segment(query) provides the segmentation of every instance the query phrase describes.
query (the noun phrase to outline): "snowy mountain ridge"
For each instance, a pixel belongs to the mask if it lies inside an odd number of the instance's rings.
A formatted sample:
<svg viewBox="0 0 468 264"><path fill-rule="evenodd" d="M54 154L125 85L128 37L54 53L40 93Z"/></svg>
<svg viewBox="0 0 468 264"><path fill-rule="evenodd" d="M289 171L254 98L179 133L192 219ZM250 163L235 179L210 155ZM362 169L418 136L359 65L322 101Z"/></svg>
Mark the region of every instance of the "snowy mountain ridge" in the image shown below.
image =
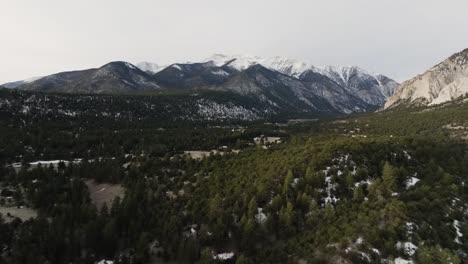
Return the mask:
<svg viewBox="0 0 468 264"><path fill-rule="evenodd" d="M304 62L283 57L263 58L249 55L233 56L216 54L202 62L192 63L175 63L166 67L148 62L143 62L136 65L121 61L107 64L99 68L53 74L29 83L21 83L16 89L43 92L78 93L92 94L97 93L115 94L120 93L132 94L139 93L157 93L171 91L203 91L207 90L233 93L246 97L254 97L263 103L281 108L286 112L344 113L345 114L370 111L382 107L388 96L392 94L398 84L388 77L372 74L356 66L343 67L329 66L319 68Z"/></svg>
<svg viewBox="0 0 468 264"><path fill-rule="evenodd" d="M252 55L227 55L217 53L198 62L188 62L184 64L195 63L204 63L212 61L216 66L220 67L226 65L239 71L242 71L256 64L259 64L265 67L282 73L297 78L303 73L310 70L330 77L342 83L347 83L353 71L357 71L364 75L368 75L373 77L379 82L378 76L381 74L375 74L355 65L347 66L315 66L309 63L298 60L280 56L269 57L265 58ZM150 62L141 62L136 64L137 67L146 72L157 73L165 68L176 64L162 66L158 64Z"/></svg>
<svg viewBox="0 0 468 264"><path fill-rule="evenodd" d="M298 60L280 56L277 56L265 58L257 56L247 55L233 55L215 54L207 58L203 62L213 61L218 66L227 65L240 71L244 70L253 65L259 64L270 69L275 70L287 75L298 77L303 73L310 70L332 77L336 77L331 73L337 73L341 80L347 82L352 71L358 71L366 75L371 75L377 79L378 74L372 73L356 65L346 66L315 66L309 63Z"/></svg>
<svg viewBox="0 0 468 264"><path fill-rule="evenodd" d="M270 69L298 79L307 72L314 72L326 76L349 91L363 97L367 103L379 105L383 105L388 97L392 95L398 85L398 83L385 76L379 74L375 74L367 71L358 66L328 66L318 67L305 62L280 56L265 58L248 55L232 55L215 54L204 61L213 61L217 66L221 66L225 65L240 71L244 70L252 65L259 64Z"/></svg>

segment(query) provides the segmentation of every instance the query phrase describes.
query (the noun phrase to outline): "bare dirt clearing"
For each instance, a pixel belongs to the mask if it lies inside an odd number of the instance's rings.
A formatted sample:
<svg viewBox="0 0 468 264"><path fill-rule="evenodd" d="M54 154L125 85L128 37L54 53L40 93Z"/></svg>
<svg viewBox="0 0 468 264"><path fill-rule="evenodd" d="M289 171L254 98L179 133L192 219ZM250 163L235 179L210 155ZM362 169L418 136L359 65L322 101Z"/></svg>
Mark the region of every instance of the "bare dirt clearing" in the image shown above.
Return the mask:
<svg viewBox="0 0 468 264"><path fill-rule="evenodd" d="M7 223L12 221L16 218L18 218L24 221L28 220L32 218L36 218L38 213L34 210L29 208L22 207L24 208L12 207L8 207L0 206L0 213L4 219Z"/></svg>
<svg viewBox="0 0 468 264"><path fill-rule="evenodd" d="M87 180L85 182L89 190L91 200L96 206L99 209L106 203L109 208L112 204L113 200L117 197L123 198L125 193L125 188L118 184L101 183L97 183L93 180Z"/></svg>

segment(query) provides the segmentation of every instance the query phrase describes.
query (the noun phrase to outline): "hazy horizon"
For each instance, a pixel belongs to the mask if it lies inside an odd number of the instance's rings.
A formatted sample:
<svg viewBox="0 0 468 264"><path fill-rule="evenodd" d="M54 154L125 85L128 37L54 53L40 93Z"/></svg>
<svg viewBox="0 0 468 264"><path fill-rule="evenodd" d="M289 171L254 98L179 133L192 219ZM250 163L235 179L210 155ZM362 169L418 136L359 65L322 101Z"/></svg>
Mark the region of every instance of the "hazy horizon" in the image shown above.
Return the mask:
<svg viewBox="0 0 468 264"><path fill-rule="evenodd" d="M172 1L103 1L95 2L88 0L73 3L55 0L38 1L22 0L11 2L0 0L0 8L3 12L0 18L0 33L3 38L0 51L0 84L65 71L98 67L111 61L121 60L136 63L142 61L154 62L161 65L189 61L199 61L215 53L230 54L248 54L264 57L280 56L300 60L317 66L334 65L357 65L369 71L383 74L401 82L420 73L456 52L468 47L468 35L464 34L468 25L468 18L464 14L468 7L468 2L460 0L438 1L377 1L365 0L347 1L343 0L321 1L294 0L289 2L260 0L255 2L243 0L230 3L211 0L203 0L194 2Z"/></svg>

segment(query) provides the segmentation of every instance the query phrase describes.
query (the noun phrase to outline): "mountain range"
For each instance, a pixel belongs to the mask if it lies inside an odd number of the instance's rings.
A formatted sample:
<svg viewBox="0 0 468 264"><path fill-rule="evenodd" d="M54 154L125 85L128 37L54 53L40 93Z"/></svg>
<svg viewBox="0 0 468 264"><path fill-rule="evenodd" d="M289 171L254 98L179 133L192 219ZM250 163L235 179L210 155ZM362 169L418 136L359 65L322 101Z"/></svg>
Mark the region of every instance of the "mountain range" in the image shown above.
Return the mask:
<svg viewBox="0 0 468 264"><path fill-rule="evenodd" d="M7 88L15 88L21 90L43 92L93 94L135 94L162 93L174 91L185 92L198 92L208 90L235 93L244 96L257 99L264 104L287 112L340 113L349 113L370 111L381 107L397 87L399 83L383 75L372 74L356 66L348 67L334 67L330 66L321 68L302 62L281 57L263 58L251 56L231 56L216 54L200 62L190 63L177 63L166 66L160 66L156 64L147 62L138 63L137 66L127 62L111 62L99 68L68 72L62 72L50 75L30 81L21 81L2 85Z"/></svg>

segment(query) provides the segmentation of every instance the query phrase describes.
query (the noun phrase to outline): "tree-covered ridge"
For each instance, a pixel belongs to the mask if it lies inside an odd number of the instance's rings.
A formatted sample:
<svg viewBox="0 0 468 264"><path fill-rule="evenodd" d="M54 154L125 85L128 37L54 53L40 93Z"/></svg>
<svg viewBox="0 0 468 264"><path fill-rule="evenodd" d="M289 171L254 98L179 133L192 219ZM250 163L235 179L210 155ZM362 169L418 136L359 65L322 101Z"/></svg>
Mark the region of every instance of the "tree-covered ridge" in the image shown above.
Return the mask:
<svg viewBox="0 0 468 264"><path fill-rule="evenodd" d="M352 137L362 137L374 135L378 135L390 137L393 136L434 136L464 138L468 138L468 100L462 99L442 105L430 107L419 107L405 108L401 107L389 110L382 111L378 111L374 113L350 116L333 119L325 119L315 124L307 123L301 123L295 126L291 126L289 130L295 134L302 133L307 137L311 134L318 135L327 135L331 134L340 135L344 135Z"/></svg>
<svg viewBox="0 0 468 264"><path fill-rule="evenodd" d="M237 101L236 96L230 97L225 94L209 93L201 95L175 94L155 96L116 96L102 95L98 96L84 95L39 94L9 91L0 91L0 160L9 163L24 161L64 159L107 157L115 157L126 154L139 154L162 155L176 151L192 150L211 150L223 146L239 147L244 145L254 137L259 135L265 130L261 124L252 128L253 123L244 112L234 112L233 116L225 115L223 108L216 108L214 104L206 108L203 102L213 101L223 105L238 104L255 112L256 118L263 119L271 114L268 109L257 110L254 100Z"/></svg>
<svg viewBox="0 0 468 264"><path fill-rule="evenodd" d="M84 94L79 95L61 94L48 94L6 90L0 89L0 110L4 118L13 118L17 121L24 119L39 118L51 120L71 119L67 122L79 119L88 119L113 120L117 121L128 120L169 125L173 121L181 122L240 121L249 121L263 119L275 114L279 108L269 105L262 104L259 100L228 93L202 91L195 93L185 92L148 95L106 95Z"/></svg>
<svg viewBox="0 0 468 264"><path fill-rule="evenodd" d="M384 139L380 138L352 139L337 138L319 142L310 141L275 147L269 150L252 149L236 155L216 156L199 161L177 156L159 159L142 157L134 158L129 167L123 169L116 160L88 163L56 170L43 168L20 172L19 178L9 170L1 181L14 182L21 181L27 192L24 196L40 211L39 218L14 227L6 225L12 234L20 230L24 236L10 236L11 252L23 252L9 257L10 261L29 256L24 252L33 252L52 262L81 259L85 262L100 258L145 260L148 246L156 240L164 248L163 257L183 261L215 262L212 255L217 252L235 252L238 261L269 263L306 261L310 263L339 261L374 263L384 259L410 258L421 263L435 263L424 261L442 253L445 258L461 259L466 248L463 237L466 233L466 188L464 184L468 165L465 143L454 141L414 139ZM102 209L100 213L91 205L82 181L88 175L105 175L110 175L99 180L124 181L127 191L124 199L115 201L110 210ZM72 251L38 248L31 243L43 232L42 243L48 240L47 233L63 232L57 244L47 243L48 248L58 245ZM50 256L48 252L63 252L58 256ZM52 222L40 220L47 216L52 218ZM90 240L79 239L72 234L86 237ZM406 250L398 245L407 245L411 250ZM33 181L38 185L34 189L30 186Z"/></svg>

